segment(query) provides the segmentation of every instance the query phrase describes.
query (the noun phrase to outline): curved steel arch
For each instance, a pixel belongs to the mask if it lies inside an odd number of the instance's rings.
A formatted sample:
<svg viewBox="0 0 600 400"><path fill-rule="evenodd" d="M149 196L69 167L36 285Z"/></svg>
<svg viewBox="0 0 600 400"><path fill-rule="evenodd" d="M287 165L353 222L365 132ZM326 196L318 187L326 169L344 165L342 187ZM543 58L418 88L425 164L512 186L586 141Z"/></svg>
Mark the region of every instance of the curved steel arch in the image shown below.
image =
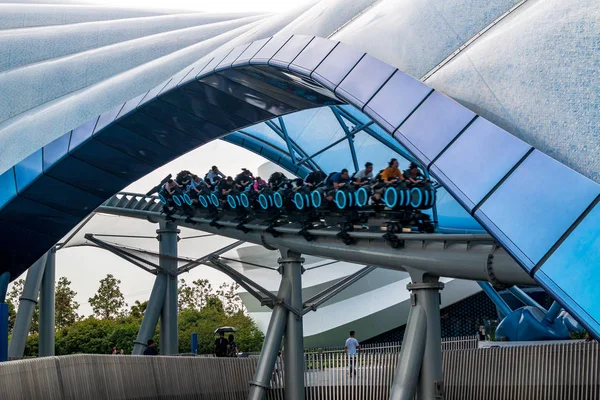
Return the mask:
<svg viewBox="0 0 600 400"><path fill-rule="evenodd" d="M206 57L156 88L101 115L42 148L0 176L0 250L9 258L11 275L15 277L52 246L86 215L121 188L178 156L211 140L247 126L298 110L344 103L351 104L373 119L418 159L444 186L503 246L536 281L551 293L592 332L600 336L599 296L593 281L599 277L594 268L600 258L600 186L549 157L443 95L391 66L341 43L321 38L295 35L268 38ZM568 281L563 278L568 261L572 272ZM568 186L557 186L556 182L569 182Z"/></svg>

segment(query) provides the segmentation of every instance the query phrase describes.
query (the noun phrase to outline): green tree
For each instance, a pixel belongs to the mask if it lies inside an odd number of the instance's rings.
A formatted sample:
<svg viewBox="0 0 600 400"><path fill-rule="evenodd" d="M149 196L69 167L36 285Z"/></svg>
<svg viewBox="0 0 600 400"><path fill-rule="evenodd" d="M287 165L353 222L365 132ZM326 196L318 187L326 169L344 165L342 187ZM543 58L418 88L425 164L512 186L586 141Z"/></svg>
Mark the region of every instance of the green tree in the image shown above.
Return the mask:
<svg viewBox="0 0 600 400"><path fill-rule="evenodd" d="M56 285L55 298L55 314L56 328L61 329L72 324L79 319L77 311L80 305L74 300L77 293L70 288L71 282L65 277L61 277Z"/></svg>
<svg viewBox="0 0 600 400"><path fill-rule="evenodd" d="M112 274L108 274L105 278L100 281L100 285L97 294L88 300L96 316L103 319L113 319L121 315L122 315L122 309L128 305L124 302L124 297L119 287L121 281L113 276Z"/></svg>
<svg viewBox="0 0 600 400"><path fill-rule="evenodd" d="M195 286L191 287L187 285L184 279L179 279L178 296L178 309L180 313L184 310L190 310L197 309L199 305L197 293L197 289Z"/></svg>
<svg viewBox="0 0 600 400"><path fill-rule="evenodd" d="M208 298L214 295L213 289L211 284L210 284L209 280L205 279L199 279L192 282L194 286L195 293L197 297L197 308L202 309L206 305Z"/></svg>
<svg viewBox="0 0 600 400"><path fill-rule="evenodd" d="M222 283L216 293L218 297L219 297L223 304L224 312L228 315L233 315L240 311L243 312L244 310L243 302L242 301L238 294L239 286L236 282L229 283Z"/></svg>
<svg viewBox="0 0 600 400"><path fill-rule="evenodd" d="M132 307L131 305L129 316L133 318L134 319L142 319L144 315L146 309L148 305L148 301L141 302L137 299Z"/></svg>

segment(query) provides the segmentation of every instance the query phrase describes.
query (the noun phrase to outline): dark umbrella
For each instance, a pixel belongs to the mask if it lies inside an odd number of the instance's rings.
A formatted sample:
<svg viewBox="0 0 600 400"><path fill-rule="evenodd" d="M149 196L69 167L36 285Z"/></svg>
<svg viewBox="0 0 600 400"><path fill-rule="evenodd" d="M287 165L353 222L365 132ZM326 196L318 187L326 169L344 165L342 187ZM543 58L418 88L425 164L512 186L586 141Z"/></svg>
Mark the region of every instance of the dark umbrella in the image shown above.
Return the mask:
<svg viewBox="0 0 600 400"><path fill-rule="evenodd" d="M237 329L233 327L221 327L217 329L216 329L214 333L216 334L233 332L237 332Z"/></svg>

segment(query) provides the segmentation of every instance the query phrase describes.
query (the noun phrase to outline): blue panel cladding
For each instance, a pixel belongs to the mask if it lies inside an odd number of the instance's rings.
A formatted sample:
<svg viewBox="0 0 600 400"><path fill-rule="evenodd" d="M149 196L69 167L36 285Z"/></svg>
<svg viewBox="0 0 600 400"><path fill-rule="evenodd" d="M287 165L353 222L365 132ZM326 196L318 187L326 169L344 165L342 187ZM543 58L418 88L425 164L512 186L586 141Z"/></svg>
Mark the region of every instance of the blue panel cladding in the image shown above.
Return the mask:
<svg viewBox="0 0 600 400"><path fill-rule="evenodd" d="M206 65L196 76L196 79L214 73L215 69L234 49L230 48L219 48L217 51L211 54L212 58Z"/></svg>
<svg viewBox="0 0 600 400"><path fill-rule="evenodd" d="M272 38L266 38L264 39L258 40L251 43L237 59L232 63L232 67L236 67L245 65L249 65L250 61Z"/></svg>
<svg viewBox="0 0 600 400"><path fill-rule="evenodd" d="M176 88L180 82L190 78L193 81L197 73L202 70L195 67L190 67L192 68L187 68L181 71L172 77L168 84L162 88L158 95L160 96L167 92Z"/></svg>
<svg viewBox="0 0 600 400"><path fill-rule="evenodd" d="M227 131L232 131L249 124L249 122L241 118L231 114L219 107L206 102L202 98L198 98L192 93L181 90L168 92L160 97L161 101L168 103L192 115L209 122Z"/></svg>
<svg viewBox="0 0 600 400"><path fill-rule="evenodd" d="M354 104L357 108L362 109L365 105L381 87L392 75L397 69L366 54L341 82L335 90L336 95L350 103Z"/></svg>
<svg viewBox="0 0 600 400"><path fill-rule="evenodd" d="M232 63L248 48L250 44L245 44L235 48L230 52L228 54L223 60L218 63L214 69L215 72L218 71L231 68Z"/></svg>
<svg viewBox="0 0 600 400"><path fill-rule="evenodd" d="M427 98L408 118L393 135L427 167L442 151L475 117L474 113L441 93L433 91ZM410 103L401 109L407 115L415 100L411 99ZM391 109L390 114L393 118L395 110ZM397 100L403 103L405 98Z"/></svg>
<svg viewBox="0 0 600 400"><path fill-rule="evenodd" d="M313 36L294 35L268 62L269 65L274 66L281 68L287 69L289 65L306 47L313 39Z"/></svg>
<svg viewBox="0 0 600 400"><path fill-rule="evenodd" d="M72 132L68 132L52 142L43 147L43 165L44 171L48 169L53 165L62 159L68 156L68 150Z"/></svg>
<svg viewBox="0 0 600 400"><path fill-rule="evenodd" d="M501 243L505 249L513 255L528 270L532 269L581 215L584 211L600 193L600 186L535 149L511 174L480 207L474 215Z"/></svg>
<svg viewBox="0 0 600 400"><path fill-rule="evenodd" d="M17 191L15 174L14 168L9 169L0 175L0 210L7 204L13 200L17 195Z"/></svg>
<svg viewBox="0 0 600 400"><path fill-rule="evenodd" d="M125 103L123 103L100 115L93 132L98 132L110 124L116 119L120 112L123 107L124 107Z"/></svg>
<svg viewBox="0 0 600 400"><path fill-rule="evenodd" d="M177 157L178 153L144 137L130 130L119 124L112 124L112 125L93 135L95 139L138 160L154 167L158 167Z"/></svg>
<svg viewBox="0 0 600 400"><path fill-rule="evenodd" d="M212 140L228 132L224 129L184 111L170 104L160 100L155 100L139 108L141 112L191 136L205 142Z"/></svg>
<svg viewBox="0 0 600 400"><path fill-rule="evenodd" d="M484 198L531 149L529 145L488 121L482 118L478 118L446 149L430 168L430 172L440 179L448 190L470 211Z"/></svg>
<svg viewBox="0 0 600 400"><path fill-rule="evenodd" d="M123 178L117 176L97 167L91 165L72 156L67 156L44 171L46 174L80 189L87 192L106 199L129 185L131 182Z"/></svg>
<svg viewBox="0 0 600 400"><path fill-rule="evenodd" d="M36 231L54 238L58 240L70 231L81 219L74 216L41 204L21 196L20 195L0 210L0 224L5 224L17 226L28 229L34 226ZM60 194L52 194L56 196L60 198ZM63 198L64 202L69 199Z"/></svg>
<svg viewBox="0 0 600 400"><path fill-rule="evenodd" d="M246 101L241 100L235 97L231 96L229 92L224 92L203 81L195 81L188 84L182 89L188 96L192 94L194 98L207 104L216 107L221 110L227 110L228 115L233 115L245 120L245 124L256 123L256 122L272 118L272 114L262 108L256 107ZM246 90L245 97L248 101L248 94ZM254 99L257 100L256 96Z"/></svg>
<svg viewBox="0 0 600 400"><path fill-rule="evenodd" d="M14 166L16 176L17 190L19 193L23 190L43 173L43 157L42 150L41 148Z"/></svg>
<svg viewBox="0 0 600 400"><path fill-rule="evenodd" d="M600 270L598 266L600 262L600 205L596 205L565 239L561 244L546 260L537 271L534 276L555 298L559 298L564 305L575 311L575 315L598 337L600 336L600 294L597 284L600 278Z"/></svg>
<svg viewBox="0 0 600 400"><path fill-rule="evenodd" d="M19 275L51 248L60 238L53 237L40 232L36 227L32 230L2 222L0 224L0 243L2 243L0 250L0 255L3 260L3 269L11 271L11 276L15 277Z"/></svg>
<svg viewBox="0 0 600 400"><path fill-rule="evenodd" d="M130 114L117 123L136 133L173 151L178 154L182 154L205 143L198 139L186 134L147 115L140 112Z"/></svg>
<svg viewBox="0 0 600 400"><path fill-rule="evenodd" d="M343 43L339 43L319 65L311 75L312 78L319 82L325 87L333 91L346 76L362 58L365 54Z"/></svg>
<svg viewBox="0 0 600 400"><path fill-rule="evenodd" d="M218 90L229 97L237 99L258 109L275 116L283 115L297 110L298 109L256 90L243 85L230 79L225 76L218 74L214 74L200 79L198 82L209 86ZM182 90L188 90L188 85L186 85ZM193 88L193 83L188 84Z"/></svg>
<svg viewBox="0 0 600 400"><path fill-rule="evenodd" d="M333 41L318 37L315 37L289 65L288 69L294 72L309 76L314 70L329 54L336 46L339 42Z"/></svg>
<svg viewBox="0 0 600 400"><path fill-rule="evenodd" d="M411 113L432 91L432 89L410 76L398 70L368 103L365 108L365 112L369 113L379 124L390 132L394 132Z"/></svg>
<svg viewBox="0 0 600 400"><path fill-rule="evenodd" d="M44 205L80 218L84 218L92 212L105 201L105 197L99 197L58 180L48 175L43 175L19 195Z"/></svg>
<svg viewBox="0 0 600 400"><path fill-rule="evenodd" d="M148 92L146 92L126 102L116 118L120 119L124 116L136 110L137 107L146 96Z"/></svg>
<svg viewBox="0 0 600 400"><path fill-rule="evenodd" d="M253 65L258 64L267 64L270 59L290 40L292 36L288 35L280 35L272 37L250 60L249 64Z"/></svg>
<svg viewBox="0 0 600 400"><path fill-rule="evenodd" d="M151 172L154 168L119 151L114 148L103 143L94 138L89 139L75 147L73 137L76 131L74 130L72 136L71 142L69 150L69 155L95 167L117 176L128 182L132 182Z"/></svg>
<svg viewBox="0 0 600 400"><path fill-rule="evenodd" d="M87 140L91 138L98 119L99 118L95 118L91 120L74 129L71 133L69 143L69 149L75 148Z"/></svg>

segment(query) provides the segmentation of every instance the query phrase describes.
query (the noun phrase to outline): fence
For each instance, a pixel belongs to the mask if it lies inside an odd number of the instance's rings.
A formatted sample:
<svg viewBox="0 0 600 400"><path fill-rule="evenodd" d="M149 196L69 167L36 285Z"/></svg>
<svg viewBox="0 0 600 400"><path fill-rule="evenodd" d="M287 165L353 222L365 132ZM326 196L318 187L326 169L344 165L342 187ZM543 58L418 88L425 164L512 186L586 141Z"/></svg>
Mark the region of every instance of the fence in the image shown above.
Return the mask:
<svg viewBox="0 0 600 400"><path fill-rule="evenodd" d="M0 364L0 385L3 400L12 400L147 399L165 400L191 398L222 400L245 400L258 361L254 358L238 359L190 357L171 357L75 355L16 361ZM443 363L446 400L503 400L508 399L547 400L585 400L600 399L600 346L596 342L554 345L457 350L443 351ZM387 400L399 352L365 352L356 359L356 376L349 375L349 358L342 353L307 353L305 378L306 400ZM272 388L267 395L270 400L283 400L283 369L280 364L273 375Z"/></svg>

